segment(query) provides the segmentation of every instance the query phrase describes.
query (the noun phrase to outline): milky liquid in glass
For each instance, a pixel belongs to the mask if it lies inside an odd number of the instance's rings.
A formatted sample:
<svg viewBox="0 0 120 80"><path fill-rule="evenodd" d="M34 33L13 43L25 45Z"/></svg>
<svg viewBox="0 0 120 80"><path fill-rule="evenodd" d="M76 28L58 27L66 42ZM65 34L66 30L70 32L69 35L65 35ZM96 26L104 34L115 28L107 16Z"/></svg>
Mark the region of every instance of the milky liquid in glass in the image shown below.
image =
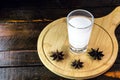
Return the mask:
<svg viewBox="0 0 120 80"><path fill-rule="evenodd" d="M93 26L90 24L92 24L91 20L88 20L90 19L82 16L75 16L71 18L68 23L69 23L68 26L68 31L69 43L71 47L75 47L74 48L79 50L80 49L86 48L88 44L90 36L90 34L92 29L93 28L89 26Z"/></svg>

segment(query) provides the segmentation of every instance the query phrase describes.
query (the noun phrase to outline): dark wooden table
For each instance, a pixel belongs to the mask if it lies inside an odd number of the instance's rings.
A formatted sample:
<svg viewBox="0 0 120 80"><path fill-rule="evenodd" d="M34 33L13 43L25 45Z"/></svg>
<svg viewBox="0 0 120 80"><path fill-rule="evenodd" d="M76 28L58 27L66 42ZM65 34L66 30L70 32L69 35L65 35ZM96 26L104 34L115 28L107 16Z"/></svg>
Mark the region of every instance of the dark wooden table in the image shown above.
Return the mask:
<svg viewBox="0 0 120 80"><path fill-rule="evenodd" d="M51 72L46 68L44 66L41 62L38 56L37 51L37 40L40 33L45 26L51 22L59 18L67 16L68 13L72 10L79 8L85 9L91 12L96 18L104 16L108 14L116 7L120 5L120 1L118 0L105 0L107 1L101 0L53 0L6 0L2 0L2 2L0 2L0 80L69 80L58 76ZM91 79L92 80L120 80L120 48L119 50L117 60L110 70L98 77ZM119 44L120 46L120 27L118 26L115 32Z"/></svg>

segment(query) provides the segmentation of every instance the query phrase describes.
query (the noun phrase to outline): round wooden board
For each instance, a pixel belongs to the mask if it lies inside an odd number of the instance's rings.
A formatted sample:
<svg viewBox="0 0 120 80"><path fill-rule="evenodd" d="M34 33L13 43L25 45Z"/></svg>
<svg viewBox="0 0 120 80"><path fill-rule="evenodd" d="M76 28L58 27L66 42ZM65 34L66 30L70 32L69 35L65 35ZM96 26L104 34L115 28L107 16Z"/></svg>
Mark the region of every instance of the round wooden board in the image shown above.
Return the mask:
<svg viewBox="0 0 120 80"><path fill-rule="evenodd" d="M41 60L46 67L50 70L56 74L66 78L75 79L86 79L95 77L100 75L109 69L114 63L116 59L118 50L118 45L116 40L113 34L112 35L112 31L108 31L105 27L101 25L96 23L94 24L90 40L87 51L83 53L77 54L75 54L71 52L70 53L68 40L67 29L66 18L62 18L57 20L56 20L46 26L44 30L41 33L38 39L37 50L38 50L38 54ZM88 54L88 50L89 52L91 48L97 49L98 47L100 51L103 51L104 57L101 59L103 60L93 60ZM53 54L51 53L56 51L58 50L59 51L63 51L64 55L65 53L64 60L60 61L55 61L49 56ZM84 62L83 66L85 67L79 69L75 69L71 66L72 62L76 59L80 59L83 63ZM99 24L99 20L98 18L98 22ZM115 28L116 28L115 26L112 30ZM97 23L97 20L96 21Z"/></svg>

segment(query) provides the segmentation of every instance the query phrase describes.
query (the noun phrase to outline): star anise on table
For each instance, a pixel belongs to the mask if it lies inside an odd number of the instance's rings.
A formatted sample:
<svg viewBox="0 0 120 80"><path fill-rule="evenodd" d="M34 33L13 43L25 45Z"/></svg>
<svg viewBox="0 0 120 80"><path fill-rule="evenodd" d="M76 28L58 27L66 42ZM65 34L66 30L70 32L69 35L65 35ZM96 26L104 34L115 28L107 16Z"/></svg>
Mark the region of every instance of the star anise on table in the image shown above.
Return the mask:
<svg viewBox="0 0 120 80"><path fill-rule="evenodd" d="M99 47L98 49L94 49L92 47L90 52L87 53L92 57L93 57L94 60L101 60L104 55L103 53L102 55L103 51L99 51Z"/></svg>
<svg viewBox="0 0 120 80"><path fill-rule="evenodd" d="M60 51L59 53L58 49L56 52L52 52L52 55L49 56L53 58L53 60L59 61L64 59L64 55L63 51Z"/></svg>
<svg viewBox="0 0 120 80"><path fill-rule="evenodd" d="M80 61L80 59L78 60L74 60L71 65L72 66L76 69L79 69L83 67L83 62Z"/></svg>

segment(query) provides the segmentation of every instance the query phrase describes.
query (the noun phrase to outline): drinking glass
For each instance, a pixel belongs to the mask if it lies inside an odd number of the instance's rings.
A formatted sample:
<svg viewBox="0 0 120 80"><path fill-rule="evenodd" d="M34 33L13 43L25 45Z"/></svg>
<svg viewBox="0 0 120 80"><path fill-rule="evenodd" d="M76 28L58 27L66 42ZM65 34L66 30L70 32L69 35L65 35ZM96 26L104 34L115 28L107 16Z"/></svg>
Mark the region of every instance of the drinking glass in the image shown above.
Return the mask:
<svg viewBox="0 0 120 80"><path fill-rule="evenodd" d="M87 48L89 42L90 36L92 29L92 28L94 21L94 17L89 11L81 9L76 9L78 10L74 10L70 12L67 16L67 22L68 32L68 36L70 49L72 52L79 53L84 52L88 49Z"/></svg>

